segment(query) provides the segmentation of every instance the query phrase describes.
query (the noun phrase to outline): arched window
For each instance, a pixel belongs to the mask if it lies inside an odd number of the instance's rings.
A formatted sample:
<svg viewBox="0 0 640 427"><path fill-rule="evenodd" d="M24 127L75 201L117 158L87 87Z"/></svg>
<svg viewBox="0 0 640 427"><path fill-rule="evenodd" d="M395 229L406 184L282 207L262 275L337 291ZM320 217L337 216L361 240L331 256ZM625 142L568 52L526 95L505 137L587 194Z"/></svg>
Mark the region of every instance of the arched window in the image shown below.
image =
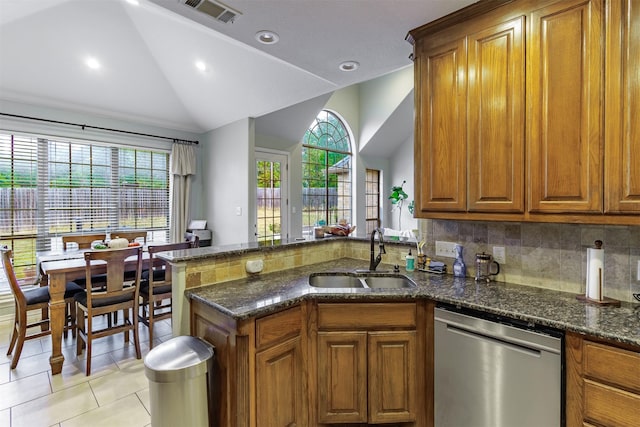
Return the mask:
<svg viewBox="0 0 640 427"><path fill-rule="evenodd" d="M352 223L351 212L352 199L351 168L351 145L350 136L346 126L336 114L326 110L322 110L306 132L302 142L302 172L303 194L303 234L311 234L314 226L334 224L343 220L348 223Z"/></svg>

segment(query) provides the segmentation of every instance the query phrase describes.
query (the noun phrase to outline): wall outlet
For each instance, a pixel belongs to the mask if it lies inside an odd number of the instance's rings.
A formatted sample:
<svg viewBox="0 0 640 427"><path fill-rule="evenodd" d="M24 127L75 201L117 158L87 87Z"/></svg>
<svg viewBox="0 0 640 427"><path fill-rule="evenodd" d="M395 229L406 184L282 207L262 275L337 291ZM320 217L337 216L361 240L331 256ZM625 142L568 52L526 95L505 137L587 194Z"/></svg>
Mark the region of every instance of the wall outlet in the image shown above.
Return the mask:
<svg viewBox="0 0 640 427"><path fill-rule="evenodd" d="M236 207L236 214L237 216L241 216L242 214L242 208L240 207Z"/></svg>
<svg viewBox="0 0 640 427"><path fill-rule="evenodd" d="M495 261L502 265L506 264L506 260L505 247L498 246L494 246L493 249L493 257Z"/></svg>
<svg viewBox="0 0 640 427"><path fill-rule="evenodd" d="M439 241L435 241L436 252L436 256L455 258L456 257L456 253L455 249L456 243L451 242Z"/></svg>

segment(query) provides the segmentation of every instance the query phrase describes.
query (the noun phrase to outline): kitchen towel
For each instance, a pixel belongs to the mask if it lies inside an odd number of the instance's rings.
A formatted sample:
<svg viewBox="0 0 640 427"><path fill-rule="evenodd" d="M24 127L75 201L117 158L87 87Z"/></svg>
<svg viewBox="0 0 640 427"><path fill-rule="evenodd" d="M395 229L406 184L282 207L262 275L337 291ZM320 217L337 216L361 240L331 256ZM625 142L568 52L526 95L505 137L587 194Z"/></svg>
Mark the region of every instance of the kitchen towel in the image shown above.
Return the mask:
<svg viewBox="0 0 640 427"><path fill-rule="evenodd" d="M599 248L587 248L587 264L586 287L586 297L593 300L601 301L603 297L603 289L604 259L604 250Z"/></svg>

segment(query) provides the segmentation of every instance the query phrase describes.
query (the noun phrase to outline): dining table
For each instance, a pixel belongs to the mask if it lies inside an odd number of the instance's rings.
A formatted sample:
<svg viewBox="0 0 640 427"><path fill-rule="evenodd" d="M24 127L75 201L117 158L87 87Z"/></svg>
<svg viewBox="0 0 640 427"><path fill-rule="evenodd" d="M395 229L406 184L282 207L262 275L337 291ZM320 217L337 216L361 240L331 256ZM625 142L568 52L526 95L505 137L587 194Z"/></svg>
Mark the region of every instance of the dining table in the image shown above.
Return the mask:
<svg viewBox="0 0 640 427"><path fill-rule="evenodd" d="M62 352L62 337L66 320L65 309L66 305L64 297L67 282L86 277L86 263L84 259L84 253L92 249L75 249L70 250L56 250L36 253L37 261L41 275L41 286L49 286L50 299L49 304L49 313L52 345L50 363L52 374L59 374L62 370L64 359ZM91 265L91 275L106 274L106 263L102 261L94 261ZM125 271L129 265L134 270L136 263L136 257L130 257L125 262ZM143 269L148 267L149 256L145 249L143 253Z"/></svg>

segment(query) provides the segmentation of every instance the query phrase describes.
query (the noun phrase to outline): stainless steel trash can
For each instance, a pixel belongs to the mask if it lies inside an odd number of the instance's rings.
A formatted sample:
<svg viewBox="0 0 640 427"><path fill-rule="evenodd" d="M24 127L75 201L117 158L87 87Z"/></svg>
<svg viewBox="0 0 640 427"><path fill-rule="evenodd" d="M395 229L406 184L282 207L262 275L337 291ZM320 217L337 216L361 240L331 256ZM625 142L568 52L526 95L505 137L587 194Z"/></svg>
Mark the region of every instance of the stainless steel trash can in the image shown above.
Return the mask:
<svg viewBox="0 0 640 427"><path fill-rule="evenodd" d="M214 348L208 343L199 338L190 336L179 336L171 339L153 348L144 359L145 373L149 381L151 420L152 427L197 426L209 426L209 411L211 387L209 382L213 369Z"/></svg>

